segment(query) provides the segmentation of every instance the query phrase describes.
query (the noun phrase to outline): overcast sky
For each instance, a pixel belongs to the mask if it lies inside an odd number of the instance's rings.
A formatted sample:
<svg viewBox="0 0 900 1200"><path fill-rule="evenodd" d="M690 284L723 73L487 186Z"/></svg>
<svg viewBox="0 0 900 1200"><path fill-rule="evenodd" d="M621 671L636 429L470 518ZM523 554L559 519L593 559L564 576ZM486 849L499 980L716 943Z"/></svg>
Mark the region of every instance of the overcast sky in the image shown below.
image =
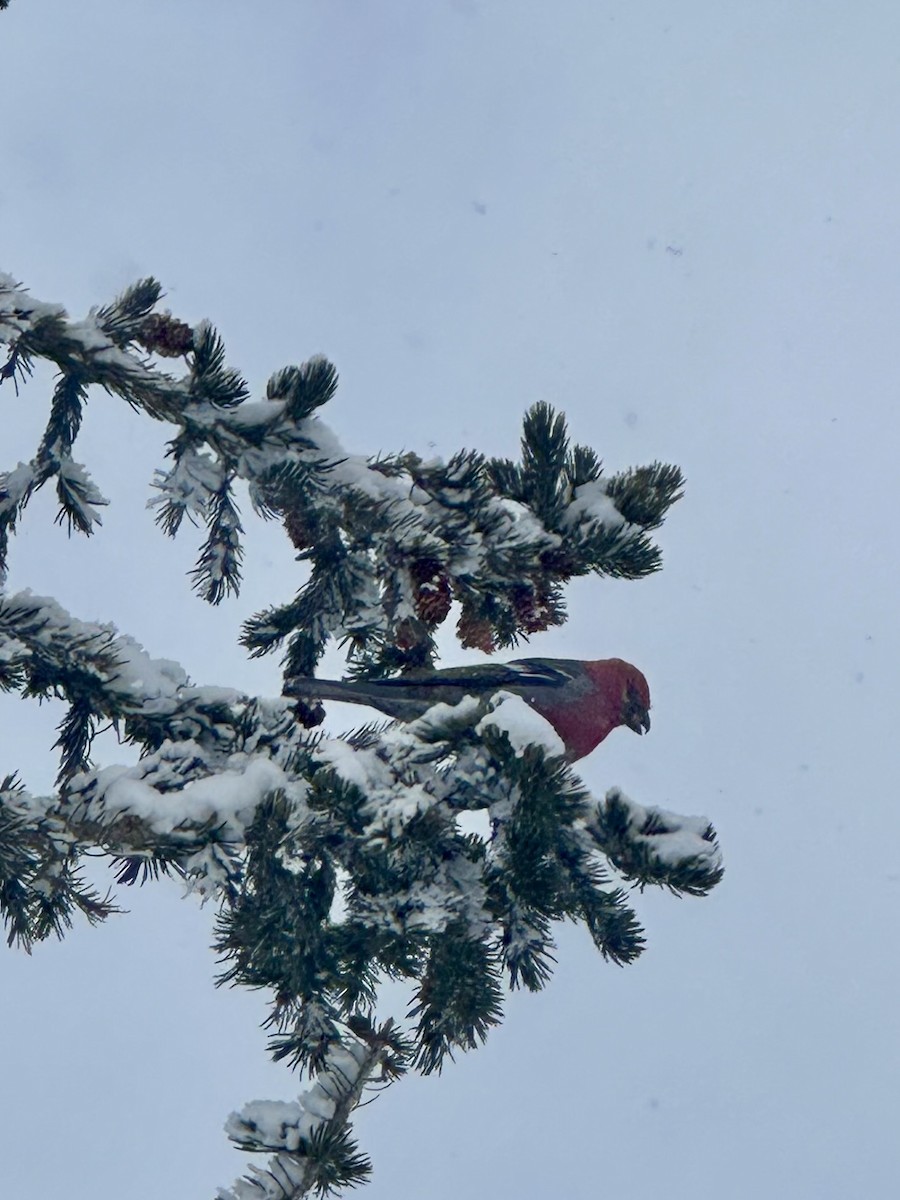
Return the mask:
<svg viewBox="0 0 900 1200"><path fill-rule="evenodd" d="M0 18L0 267L77 318L143 274L159 277L178 318L213 320L257 397L273 369L324 352L341 371L339 394L322 414L349 450L516 453L522 413L539 399L565 410L574 439L594 445L611 470L661 459L682 465L688 490L661 531L665 570L638 584L583 579L570 589L570 623L531 642L534 654L630 658L649 676L654 703L650 737L616 732L580 768L595 794L617 783L636 801L709 816L722 838L727 875L708 899L637 898L650 943L641 961L624 971L603 963L581 930L560 930L558 973L544 994L512 997L504 1026L436 1078L403 1080L363 1112L356 1128L376 1167L366 1200L571 1197L894 1200L900 1168L897 741L900 226L900 7L892 0L689 0L369 0L156 0L15 0ZM252 1098L292 1099L298 1081L265 1059L262 996L213 989L210 919L170 881L121 896L131 914L4 960L0 1007L0 1193L107 1200L209 1197L247 1166L220 1130L228 1113ZM169 431L100 394L91 403L78 453L112 503L96 538L67 542L48 494L30 507L14 544L9 586L55 595L78 618L113 620L155 655L178 659L195 681L275 693L278 661L246 661L235 640L245 615L291 596L302 578L282 535L245 511L248 551L243 595L210 611L187 584L201 534L165 541L144 506ZM35 792L51 787L56 709L0 698L0 774L16 769ZM51 386L42 374L20 394L0 391L0 470L34 454Z"/></svg>

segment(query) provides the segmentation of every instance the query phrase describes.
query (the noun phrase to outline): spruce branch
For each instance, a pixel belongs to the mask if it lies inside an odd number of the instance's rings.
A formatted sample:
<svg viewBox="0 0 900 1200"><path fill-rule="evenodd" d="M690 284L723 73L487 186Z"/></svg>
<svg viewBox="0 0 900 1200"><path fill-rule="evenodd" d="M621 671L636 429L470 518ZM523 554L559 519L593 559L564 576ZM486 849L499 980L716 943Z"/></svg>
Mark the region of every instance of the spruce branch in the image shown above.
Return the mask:
<svg viewBox="0 0 900 1200"><path fill-rule="evenodd" d="M658 808L638 805L614 787L609 790L588 821L587 828L599 847L626 879L634 882L641 890L648 885L664 887L675 894L706 895L723 877L723 868L715 830L705 818L687 817Z"/></svg>
<svg viewBox="0 0 900 1200"><path fill-rule="evenodd" d="M554 959L552 923L566 918L584 923L604 957L626 964L643 951L644 935L616 877L655 883L696 895L721 875L712 832L697 822L635 805L613 791L598 805L563 761L537 744L518 749L489 717L500 697L437 705L408 723L367 727L342 740L309 734L294 720L289 700L256 700L228 690L193 685L176 665L152 660L126 635L72 618L54 602L27 595L0 602L0 661L9 664L5 682L32 696L52 690L68 702L63 783L57 795L35 798L9 778L0 797L0 903L10 940L25 946L65 929L78 911L94 922L116 911L111 900L85 889L79 871L84 854L106 853L126 884L174 871L196 891L218 901L216 948L224 965L220 982L270 990L272 998L270 1053L316 1081L299 1104L255 1103L230 1120L231 1135L242 1147L274 1156L223 1197L326 1191L363 1180L370 1166L349 1135L349 1117L370 1084L388 1082L410 1069L433 1072L458 1051L477 1047L502 1018L504 982L537 990L548 982ZM93 726L100 719L114 719L144 753L134 766L97 769L86 760ZM371 1022L384 980L409 980L415 994L407 1018L377 1028ZM485 812L488 836L462 832L457 818L473 810Z"/></svg>
<svg viewBox="0 0 900 1200"><path fill-rule="evenodd" d="M395 1055L390 1021L377 1033L373 1030L364 1039L347 1032L341 1044L330 1047L313 1086L300 1097L299 1103L253 1102L231 1116L225 1126L229 1137L242 1149L252 1152L276 1152L264 1169L253 1167L251 1174L237 1181L232 1189L219 1189L216 1200L297 1200L312 1193L322 1197L365 1182L371 1172L371 1163L358 1149L349 1129L350 1115L359 1104L366 1087L384 1077L389 1060Z"/></svg>
<svg viewBox="0 0 900 1200"><path fill-rule="evenodd" d="M66 929L79 913L93 923L118 910L81 877L85 856L106 855L121 884L151 883L170 873L218 906L215 934L222 983L268 990L269 1051L311 1084L296 1103L254 1101L228 1120L229 1137L245 1151L270 1155L219 1200L278 1200L332 1192L364 1181L371 1167L351 1135L351 1116L366 1094L412 1070L438 1072L449 1056L480 1045L502 1018L505 987L544 988L555 964L554 926L563 919L583 924L606 960L625 965L644 951L645 936L631 903L635 891L653 883L679 894L704 895L722 876L718 847L709 823L636 804L615 788L596 801L561 756L556 733L520 745L495 715L500 694L433 706L407 723L369 725L338 739L314 732L322 707L195 684L176 663L152 657L111 625L80 621L53 600L28 593L0 597L0 688L65 706L58 728L59 773L54 794L34 796L11 774L0 784L0 908L10 942L25 947ZM0 475L0 575L25 508L37 489L55 479L61 523L86 536L96 529L105 500L73 455L92 388L99 386L148 416L174 425L165 468L154 477L156 522L172 537L187 523L207 529L192 578L196 590L213 605L240 589L243 548L237 489L245 483L257 515L281 522L307 574L293 596L248 619L241 640L252 657L282 649L288 675L312 675L331 638L343 645L354 678L379 678L433 666L439 627L454 615L461 644L493 652L565 620L563 585L585 573L636 580L660 567L660 550L651 537L682 492L679 468L658 463L608 475L594 450L571 442L564 414L538 403L524 417L519 462L462 449L443 463L406 452L369 458L347 452L319 415L338 387L336 367L320 355L272 373L263 400L254 401L213 326L160 312L161 286L146 278L78 322L0 274L0 341L9 348L0 379L23 385L39 358L58 371L46 428L31 460ZM141 749L137 764L97 766L90 755L102 724ZM407 984L413 998L405 1016L375 1022L390 980ZM480 814L486 833L466 831L471 813ZM180 359L179 375L160 368L159 359Z"/></svg>
<svg viewBox="0 0 900 1200"><path fill-rule="evenodd" d="M194 588L210 603L217 604L229 593L237 594L240 586L243 551L239 540L243 530L230 484L230 479L225 479L212 495L208 507L208 521L209 533L192 574Z"/></svg>
<svg viewBox="0 0 900 1200"><path fill-rule="evenodd" d="M144 279L81 322L70 321L61 307L34 301L8 276L0 276L0 340L10 347L1 376L22 382L36 357L51 361L61 373L44 439L28 469L0 476L0 571L5 566L8 538L34 490L57 474L62 516L75 531L91 533L104 499L70 458L88 390L98 385L179 430L168 449L174 465L155 479L157 521L172 536L186 515L209 526L194 574L195 589L212 604L240 587L241 527L231 489L236 480L247 482L256 511L279 519L311 570L310 582L297 599L260 613L245 628L245 643L253 653L265 653L285 643L289 671L312 671L331 637L348 644L352 670L375 675L434 663L434 631L449 617L453 600L462 606L457 632L463 645L502 649L566 619L560 585L587 572L633 580L660 568L660 550L649 537L681 494L682 478L678 468L657 463L607 477L594 450L570 443L564 415L539 402L524 417L520 463L462 450L445 462L426 462L412 452L369 459L348 453L316 414L337 390L337 370L321 355L272 374L263 401L251 402L245 380L226 364L223 341L206 321L192 326L154 310L162 295L157 280ZM184 357L188 372L177 379L154 365L153 357Z"/></svg>

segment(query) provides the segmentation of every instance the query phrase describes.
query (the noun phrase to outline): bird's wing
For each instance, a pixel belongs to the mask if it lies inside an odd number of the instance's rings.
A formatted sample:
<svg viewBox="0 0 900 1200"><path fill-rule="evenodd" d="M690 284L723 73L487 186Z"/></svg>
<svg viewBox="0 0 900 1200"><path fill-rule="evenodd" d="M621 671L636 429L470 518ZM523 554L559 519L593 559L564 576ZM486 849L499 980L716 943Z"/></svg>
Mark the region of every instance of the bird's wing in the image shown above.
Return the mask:
<svg viewBox="0 0 900 1200"><path fill-rule="evenodd" d="M420 675L411 672L403 676L370 681L378 690L413 686L417 688L442 687L458 688L462 690L475 688L479 691L499 690L507 687L538 686L559 687L570 681L571 676L548 660L536 659L522 659L504 663L491 663L445 669Z"/></svg>
<svg viewBox="0 0 900 1200"><path fill-rule="evenodd" d="M510 669L515 671L518 682L534 686L561 687L570 682L573 677L571 672L566 669L567 660L552 660L536 658L525 658L511 661L508 665Z"/></svg>

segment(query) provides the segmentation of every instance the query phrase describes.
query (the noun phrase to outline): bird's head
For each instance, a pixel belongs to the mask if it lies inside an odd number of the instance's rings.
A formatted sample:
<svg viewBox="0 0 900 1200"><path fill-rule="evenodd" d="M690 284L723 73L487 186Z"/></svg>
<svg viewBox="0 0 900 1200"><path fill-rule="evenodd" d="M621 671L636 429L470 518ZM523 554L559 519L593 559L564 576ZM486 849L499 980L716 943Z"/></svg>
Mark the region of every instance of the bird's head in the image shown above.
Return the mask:
<svg viewBox="0 0 900 1200"><path fill-rule="evenodd" d="M585 673L592 682L595 694L602 697L602 709L609 723L600 740L619 725L624 725L640 735L650 729L650 693L646 678L638 668L622 659L614 658L583 663Z"/></svg>
<svg viewBox="0 0 900 1200"><path fill-rule="evenodd" d="M622 694L620 715L622 723L640 735L650 730L650 718L649 714L650 702L649 686L645 677L637 668L629 664L622 665L628 667L623 676Z"/></svg>

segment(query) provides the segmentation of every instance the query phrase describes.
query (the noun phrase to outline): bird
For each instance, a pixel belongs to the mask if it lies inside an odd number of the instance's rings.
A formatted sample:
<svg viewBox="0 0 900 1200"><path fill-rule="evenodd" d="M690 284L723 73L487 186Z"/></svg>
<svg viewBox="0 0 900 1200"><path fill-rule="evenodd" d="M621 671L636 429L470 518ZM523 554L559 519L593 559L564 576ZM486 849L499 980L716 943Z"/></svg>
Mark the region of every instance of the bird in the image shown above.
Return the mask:
<svg viewBox="0 0 900 1200"><path fill-rule="evenodd" d="M590 754L615 728L624 725L640 735L650 729L650 695L647 680L638 668L619 658L595 660L526 658L502 663L488 663L434 670L417 670L398 677L353 681L340 681L301 676L287 677L282 694L301 699L333 700L370 706L398 720L413 720L439 702L455 704L467 695L488 696L503 690L522 697L530 707L550 723L564 744L568 762L574 762Z"/></svg>

